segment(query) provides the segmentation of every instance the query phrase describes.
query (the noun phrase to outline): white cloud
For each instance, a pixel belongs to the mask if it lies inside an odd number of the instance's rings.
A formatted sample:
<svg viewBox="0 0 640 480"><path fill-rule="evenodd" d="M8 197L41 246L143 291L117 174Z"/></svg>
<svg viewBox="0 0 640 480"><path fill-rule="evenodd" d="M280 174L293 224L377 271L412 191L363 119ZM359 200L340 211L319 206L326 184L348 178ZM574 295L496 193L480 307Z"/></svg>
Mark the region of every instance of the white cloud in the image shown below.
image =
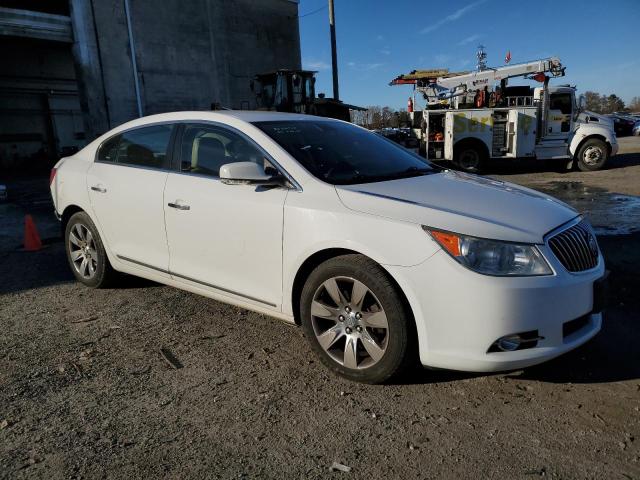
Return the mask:
<svg viewBox="0 0 640 480"><path fill-rule="evenodd" d="M636 60L632 60L632 61L625 62L618 65L616 66L620 69L626 69L630 68L634 66L638 63Z"/></svg>
<svg viewBox="0 0 640 480"><path fill-rule="evenodd" d="M322 71L323 70L328 70L330 69L330 65L328 63L321 60L308 60L304 62L303 61L305 69Z"/></svg>
<svg viewBox="0 0 640 480"><path fill-rule="evenodd" d="M385 38L381 35L377 35L376 39L379 41L385 40L383 39Z"/></svg>
<svg viewBox="0 0 640 480"><path fill-rule="evenodd" d="M451 57L449 55L443 54L437 54L434 58L435 63L440 64L445 64L449 61ZM442 66L444 65L440 65L438 66Z"/></svg>
<svg viewBox="0 0 640 480"><path fill-rule="evenodd" d="M350 61L346 63L349 67L360 70L367 70L365 71L375 70L385 65L384 63L361 63Z"/></svg>
<svg viewBox="0 0 640 480"><path fill-rule="evenodd" d="M381 54L386 55L390 55L391 53L391 51L389 47L385 47L379 51Z"/></svg>
<svg viewBox="0 0 640 480"><path fill-rule="evenodd" d="M478 0L460 8L453 13L442 18L436 22L423 28L419 33L425 34L429 33L437 29L443 25L447 23L454 22L456 21L469 12L480 5L486 2L486 0Z"/></svg>
<svg viewBox="0 0 640 480"><path fill-rule="evenodd" d="M461 46L474 42L481 38L482 36L478 34L474 34L461 40L462 41L458 42L458 45Z"/></svg>

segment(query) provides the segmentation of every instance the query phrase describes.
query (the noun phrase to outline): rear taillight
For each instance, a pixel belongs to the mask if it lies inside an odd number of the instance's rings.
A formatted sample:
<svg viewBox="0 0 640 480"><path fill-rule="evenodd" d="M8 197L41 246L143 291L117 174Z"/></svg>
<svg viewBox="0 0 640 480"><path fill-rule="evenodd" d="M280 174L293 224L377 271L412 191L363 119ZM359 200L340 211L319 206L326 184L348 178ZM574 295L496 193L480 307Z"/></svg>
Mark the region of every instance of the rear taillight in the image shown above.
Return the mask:
<svg viewBox="0 0 640 480"><path fill-rule="evenodd" d="M55 178L57 171L55 167L51 169L50 176L50 187L53 182Z"/></svg>

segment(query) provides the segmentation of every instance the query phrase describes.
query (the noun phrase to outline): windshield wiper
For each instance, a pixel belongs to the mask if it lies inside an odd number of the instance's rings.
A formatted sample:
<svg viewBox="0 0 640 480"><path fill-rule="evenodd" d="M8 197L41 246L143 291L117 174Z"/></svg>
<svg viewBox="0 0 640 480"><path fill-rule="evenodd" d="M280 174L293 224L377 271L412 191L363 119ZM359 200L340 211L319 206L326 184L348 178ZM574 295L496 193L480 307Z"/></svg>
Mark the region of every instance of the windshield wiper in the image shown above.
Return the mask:
<svg viewBox="0 0 640 480"><path fill-rule="evenodd" d="M406 178L434 173L434 171L432 168L426 167L421 168L413 166L406 169L406 170L386 175L387 179L395 179Z"/></svg>
<svg viewBox="0 0 640 480"><path fill-rule="evenodd" d="M410 167L403 171L386 174L376 175L370 175L358 173L348 178L344 183L349 184L365 183L376 182L406 178L425 175L433 173L436 173L434 169L428 167L422 168L417 167Z"/></svg>

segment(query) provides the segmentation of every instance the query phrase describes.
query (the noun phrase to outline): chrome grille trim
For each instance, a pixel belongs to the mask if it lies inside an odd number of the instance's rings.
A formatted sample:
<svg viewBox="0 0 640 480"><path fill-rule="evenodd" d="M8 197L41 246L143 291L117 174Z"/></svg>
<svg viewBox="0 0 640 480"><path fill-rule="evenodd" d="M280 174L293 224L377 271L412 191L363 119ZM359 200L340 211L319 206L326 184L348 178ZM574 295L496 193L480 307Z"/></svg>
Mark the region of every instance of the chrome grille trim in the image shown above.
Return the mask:
<svg viewBox="0 0 640 480"><path fill-rule="evenodd" d="M589 270L596 267L598 263L599 251L595 235L590 226L585 220L581 220L580 222L554 235L548 239L548 245L561 264L570 272L579 272Z"/></svg>

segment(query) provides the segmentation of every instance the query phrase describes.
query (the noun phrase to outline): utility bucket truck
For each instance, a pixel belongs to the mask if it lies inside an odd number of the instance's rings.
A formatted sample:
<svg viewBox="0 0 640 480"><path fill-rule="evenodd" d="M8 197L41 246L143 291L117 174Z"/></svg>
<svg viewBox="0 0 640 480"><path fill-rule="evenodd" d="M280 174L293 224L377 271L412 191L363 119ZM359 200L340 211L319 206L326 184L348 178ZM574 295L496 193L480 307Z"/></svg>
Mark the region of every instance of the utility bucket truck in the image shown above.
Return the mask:
<svg viewBox="0 0 640 480"><path fill-rule="evenodd" d="M548 85L550 78L564 76L564 68L558 58L548 58L526 63L489 68L484 65L485 53L481 49L478 53L479 62L478 71L451 73L447 69L414 71L407 75L402 75L393 80L390 85L414 85L414 93L420 93L426 101L425 110L410 112L413 131L420 141L420 153L432 160L451 160L463 171L478 172L489 159L528 158L565 160L568 169L575 163L583 172L602 169L609 157L617 153L618 146L612 123L604 117L584 111L584 97L576 98L576 88L567 85L552 87ZM516 76L540 82L542 87L510 86L508 81ZM410 99L409 106L415 104Z"/></svg>

